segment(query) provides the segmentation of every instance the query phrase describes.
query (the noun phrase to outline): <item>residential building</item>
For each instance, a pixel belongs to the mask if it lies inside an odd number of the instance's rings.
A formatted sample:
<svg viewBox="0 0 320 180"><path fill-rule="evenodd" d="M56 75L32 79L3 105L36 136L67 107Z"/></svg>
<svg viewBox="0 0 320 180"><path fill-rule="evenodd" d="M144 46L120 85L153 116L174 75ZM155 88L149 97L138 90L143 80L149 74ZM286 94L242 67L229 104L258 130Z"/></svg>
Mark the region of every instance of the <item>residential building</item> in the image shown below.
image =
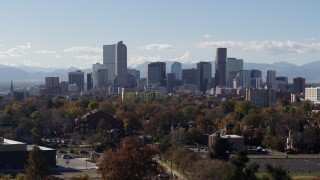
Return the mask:
<svg viewBox="0 0 320 180"><path fill-rule="evenodd" d="M121 95L122 101L129 100L136 100L145 101L153 99L154 100L158 100L162 98L162 96L160 92L122 92L122 97Z"/></svg>
<svg viewBox="0 0 320 180"><path fill-rule="evenodd" d="M96 130L99 123L102 120L106 121L107 123L110 127L110 129L116 128L119 129L123 128L123 126L122 121L118 119L113 115L106 113L97 109L95 109L91 111L78 118L75 119L75 125L76 123L75 130L75 131L81 134L92 134L96 133Z"/></svg>
<svg viewBox="0 0 320 180"><path fill-rule="evenodd" d="M246 100L251 102L258 107L265 107L272 106L276 104L276 91L272 89L246 89Z"/></svg>
<svg viewBox="0 0 320 180"><path fill-rule="evenodd" d="M305 100L308 100L314 103L319 104L320 102L320 87L307 87L309 88L305 88Z"/></svg>

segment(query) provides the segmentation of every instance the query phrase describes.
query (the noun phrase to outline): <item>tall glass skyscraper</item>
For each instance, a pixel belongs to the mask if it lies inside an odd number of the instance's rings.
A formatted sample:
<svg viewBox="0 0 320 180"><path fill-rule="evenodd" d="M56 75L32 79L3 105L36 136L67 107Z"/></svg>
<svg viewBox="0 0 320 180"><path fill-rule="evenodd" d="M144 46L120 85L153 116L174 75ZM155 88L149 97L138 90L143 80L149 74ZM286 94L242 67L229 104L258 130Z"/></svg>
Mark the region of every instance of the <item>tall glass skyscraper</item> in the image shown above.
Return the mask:
<svg viewBox="0 0 320 180"><path fill-rule="evenodd" d="M180 62L174 62L171 66L171 73L175 74L175 78L178 79L182 79L182 66Z"/></svg>
<svg viewBox="0 0 320 180"><path fill-rule="evenodd" d="M115 83L115 85L120 86L126 86L127 82L127 48L125 44L121 41L116 44L108 45L104 45L103 48L103 64L107 66L108 72L108 79L109 83Z"/></svg>
<svg viewBox="0 0 320 180"><path fill-rule="evenodd" d="M226 85L226 68L227 52L227 48L217 48L216 53L215 70L215 82L216 86L221 86L225 87Z"/></svg>

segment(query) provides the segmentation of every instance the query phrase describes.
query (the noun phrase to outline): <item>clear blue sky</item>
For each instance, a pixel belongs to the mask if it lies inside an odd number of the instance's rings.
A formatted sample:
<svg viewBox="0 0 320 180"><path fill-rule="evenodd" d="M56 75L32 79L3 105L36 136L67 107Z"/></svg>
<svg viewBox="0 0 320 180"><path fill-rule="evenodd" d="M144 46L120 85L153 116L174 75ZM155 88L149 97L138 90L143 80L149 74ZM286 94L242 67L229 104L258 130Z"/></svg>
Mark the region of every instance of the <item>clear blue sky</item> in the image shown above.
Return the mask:
<svg viewBox="0 0 320 180"><path fill-rule="evenodd" d="M271 0L267 1L251 0L165 0L158 1L146 0L117 0L112 1L104 0L57 0L53 1L31 0L26 1L10 0L3 0L0 5L0 64L16 66L23 65L49 67L53 66L64 67L74 66L81 68L92 67L92 63L102 62L102 45L107 44L114 44L122 39L128 48L128 64L132 66L147 61L159 61L174 60L182 62L213 61L215 57L215 47L228 47L228 57L242 58L246 62L271 63L281 61L293 63L299 65L314 61L320 61L320 0Z"/></svg>

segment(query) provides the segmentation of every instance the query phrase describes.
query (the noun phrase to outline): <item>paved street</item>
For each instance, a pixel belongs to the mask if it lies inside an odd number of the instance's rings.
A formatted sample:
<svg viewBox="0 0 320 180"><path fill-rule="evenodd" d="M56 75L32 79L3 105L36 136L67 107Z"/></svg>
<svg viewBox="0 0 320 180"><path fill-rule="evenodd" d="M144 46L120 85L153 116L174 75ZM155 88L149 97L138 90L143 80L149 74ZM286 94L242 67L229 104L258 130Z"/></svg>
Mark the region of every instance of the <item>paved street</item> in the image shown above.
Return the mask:
<svg viewBox="0 0 320 180"><path fill-rule="evenodd" d="M262 158L260 159L256 158L254 159L250 159L249 163L258 163L260 166L259 171L264 173L265 169L265 165L269 163L275 165L280 165L290 173L320 173L320 159L316 158L268 158Z"/></svg>

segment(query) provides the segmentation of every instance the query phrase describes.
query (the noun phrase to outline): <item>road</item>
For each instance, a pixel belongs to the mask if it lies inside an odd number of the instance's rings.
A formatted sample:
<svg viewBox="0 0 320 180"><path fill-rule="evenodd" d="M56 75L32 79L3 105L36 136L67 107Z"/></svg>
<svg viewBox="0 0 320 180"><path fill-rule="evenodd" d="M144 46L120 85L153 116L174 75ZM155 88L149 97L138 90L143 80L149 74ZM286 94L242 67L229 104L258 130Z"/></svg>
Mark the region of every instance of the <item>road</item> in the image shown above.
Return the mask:
<svg viewBox="0 0 320 180"><path fill-rule="evenodd" d="M172 172L174 176L178 177L179 180L187 180L187 178L186 178L178 172L176 170L172 169ZM166 171L171 173L171 167L170 167L164 163L163 163L159 160L157 160L158 163L165 168Z"/></svg>

